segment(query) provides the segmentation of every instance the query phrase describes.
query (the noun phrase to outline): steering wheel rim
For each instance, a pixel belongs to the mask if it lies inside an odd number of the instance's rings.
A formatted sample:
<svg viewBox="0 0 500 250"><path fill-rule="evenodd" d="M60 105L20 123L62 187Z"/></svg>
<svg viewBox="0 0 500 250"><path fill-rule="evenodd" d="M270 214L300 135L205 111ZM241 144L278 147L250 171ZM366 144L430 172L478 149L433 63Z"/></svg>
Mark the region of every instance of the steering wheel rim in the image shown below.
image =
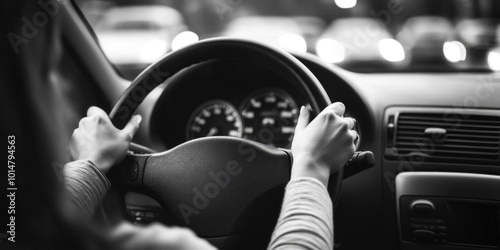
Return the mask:
<svg viewBox="0 0 500 250"><path fill-rule="evenodd" d="M210 238L218 238L215 244L221 248L230 248L235 245L224 238L231 235L242 233L244 227L237 226L236 221L243 222L250 220L253 215L247 215L262 210L269 203L268 196L282 195L283 188L289 180L292 158L290 151L270 147L247 139L224 137L212 137L189 141L163 153L143 155L128 154L123 162L109 173L112 183L129 190L134 190L149 194L159 200L163 207L173 213L177 224L190 227L200 236ZM283 51L250 41L237 39L218 38L205 40L168 54L144 70L132 83L115 104L109 115L113 123L119 129L124 127L139 105L152 90L169 78L185 68L214 59L230 59L249 60L269 67L285 77L287 81L304 94L315 115L331 103L328 95L314 75L294 57ZM195 198L208 194L194 188L199 183L219 183L216 178L217 174L240 179L229 183L235 191L245 192L245 197L234 198L234 194L224 189L223 185L218 185L217 194L209 197L215 201L206 207L196 207ZM330 177L328 190L335 205L338 202L343 174L342 170ZM243 209L241 213L228 211L223 207L217 206L217 202L231 206L236 210ZM194 193L192 207L184 198ZM240 170L246 171L244 175L239 174L235 166L240 166ZM259 178L258 174L268 173L264 178ZM252 182L260 182L256 188ZM211 190L215 191L215 186L211 185ZM237 199L232 202L227 199ZM203 229L208 226L210 230Z"/></svg>

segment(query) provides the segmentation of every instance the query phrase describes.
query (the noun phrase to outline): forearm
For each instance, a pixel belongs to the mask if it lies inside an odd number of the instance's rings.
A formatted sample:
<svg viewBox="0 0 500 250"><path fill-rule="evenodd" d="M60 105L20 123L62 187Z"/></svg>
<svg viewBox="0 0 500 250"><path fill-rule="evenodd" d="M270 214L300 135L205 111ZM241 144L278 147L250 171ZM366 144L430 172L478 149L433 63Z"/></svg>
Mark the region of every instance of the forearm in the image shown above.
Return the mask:
<svg viewBox="0 0 500 250"><path fill-rule="evenodd" d="M63 198L63 203L65 206L65 211L69 216L82 217L86 219L90 219L103 198L110 187L110 183L106 177L92 162L85 160L77 160L69 163L65 165L63 173L66 192Z"/></svg>
<svg viewBox="0 0 500 250"><path fill-rule="evenodd" d="M268 249L274 250L283 249L333 249L333 206L327 190L324 184L316 178L310 177L298 177L292 179L287 186L280 216L276 227L273 233L271 241Z"/></svg>

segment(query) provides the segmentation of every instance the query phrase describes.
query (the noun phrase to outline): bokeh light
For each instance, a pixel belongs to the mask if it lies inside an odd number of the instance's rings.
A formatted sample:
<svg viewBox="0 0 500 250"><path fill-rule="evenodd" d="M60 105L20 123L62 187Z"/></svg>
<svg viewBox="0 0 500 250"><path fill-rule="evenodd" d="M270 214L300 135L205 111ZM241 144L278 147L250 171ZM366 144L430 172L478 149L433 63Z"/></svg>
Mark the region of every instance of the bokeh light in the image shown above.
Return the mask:
<svg viewBox="0 0 500 250"><path fill-rule="evenodd" d="M405 52L403 47L399 42L395 40L390 38L386 38L379 41L379 50L383 58L391 62L399 62L404 60L405 58Z"/></svg>
<svg viewBox="0 0 500 250"><path fill-rule="evenodd" d="M345 58L345 50L343 46L337 41L333 39L327 38L322 38L317 41L316 46L316 52L319 57L326 61L330 63L338 63L342 62Z"/></svg>
<svg viewBox="0 0 500 250"><path fill-rule="evenodd" d="M199 38L197 34L191 31L184 31L176 35L172 42L172 50L178 50L191 44L195 43L199 41Z"/></svg>
<svg viewBox="0 0 500 250"><path fill-rule="evenodd" d="M466 58L466 49L464 45L460 42L456 41L452 41L450 42L445 42L443 45L443 55L444 53L446 59L451 62L454 63L461 61L464 61Z"/></svg>
<svg viewBox="0 0 500 250"><path fill-rule="evenodd" d="M345 9L352 8L356 6L357 2L357 0L335 0L336 5L340 8Z"/></svg>
<svg viewBox="0 0 500 250"><path fill-rule="evenodd" d="M299 52L306 52L307 50L307 44L305 40L302 36L295 34L285 34L279 37L279 46L288 51Z"/></svg>

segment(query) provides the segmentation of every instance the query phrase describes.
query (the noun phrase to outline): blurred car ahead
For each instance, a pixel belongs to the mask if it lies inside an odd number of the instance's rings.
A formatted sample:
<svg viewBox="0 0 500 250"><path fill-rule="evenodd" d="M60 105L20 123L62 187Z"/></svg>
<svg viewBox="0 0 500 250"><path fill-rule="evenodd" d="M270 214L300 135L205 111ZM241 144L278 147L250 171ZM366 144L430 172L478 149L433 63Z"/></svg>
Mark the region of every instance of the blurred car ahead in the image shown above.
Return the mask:
<svg viewBox="0 0 500 250"><path fill-rule="evenodd" d="M109 1L98 1L90 0L92 1L81 0L77 0L78 5L79 3L80 8L84 14L86 19L88 22L92 27L96 27L96 26L104 15L111 9L117 5L113 2Z"/></svg>
<svg viewBox="0 0 500 250"><path fill-rule="evenodd" d="M447 44L447 42L453 41L455 34L454 28L450 20L444 17L436 16L418 16L410 18L405 22L397 36L398 39L402 44L407 55L407 60L411 61L411 64L415 66L422 65L429 66L429 64L437 66L447 66L447 58L452 62L457 62L465 56L459 53L457 58L453 52L451 52L445 55L444 50L446 48L448 52L448 46L461 46L458 44Z"/></svg>
<svg viewBox="0 0 500 250"><path fill-rule="evenodd" d="M347 65L351 68L362 68L366 66L371 67L375 65L382 67L392 67L402 63L405 58L405 52L401 44L395 40L384 25L380 21L370 18L358 17L360 18L343 18L335 20L325 31L318 40L316 46L316 52L319 57L331 63L336 63L342 65Z"/></svg>
<svg viewBox="0 0 500 250"><path fill-rule="evenodd" d="M182 15L176 10L170 7L162 6L151 5L146 6L113 7L102 17L95 27L95 31L101 46L108 58L125 76L135 76L147 66L161 57L171 50L171 45L172 41L177 34L186 29Z"/></svg>
<svg viewBox="0 0 500 250"><path fill-rule="evenodd" d="M456 27L460 41L463 41L468 53L467 60L467 67L471 69L478 69L489 68L493 70L499 70L495 68L500 66L500 60L497 59L498 50L494 48L499 47L500 37L500 19L486 18L476 18L472 19L465 19L459 22Z"/></svg>
<svg viewBox="0 0 500 250"><path fill-rule="evenodd" d="M323 30L325 25L321 19L315 17L303 16L288 17L270 16L249 16L245 17L238 17L232 20L221 33L221 36L225 37L242 38L264 43L271 46L279 47L288 51L297 52L310 52L314 50L314 43Z"/></svg>

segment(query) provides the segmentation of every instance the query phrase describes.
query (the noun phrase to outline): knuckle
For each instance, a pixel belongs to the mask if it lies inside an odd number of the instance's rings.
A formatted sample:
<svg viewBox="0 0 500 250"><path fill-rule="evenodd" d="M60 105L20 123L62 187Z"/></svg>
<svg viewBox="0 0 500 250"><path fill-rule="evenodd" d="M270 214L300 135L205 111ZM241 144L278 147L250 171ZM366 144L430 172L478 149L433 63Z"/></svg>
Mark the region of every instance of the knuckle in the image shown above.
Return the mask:
<svg viewBox="0 0 500 250"><path fill-rule="evenodd" d="M357 135L358 136L356 131L352 131L351 133L350 131L350 135L353 140L356 139Z"/></svg>
<svg viewBox="0 0 500 250"><path fill-rule="evenodd" d="M333 103L333 105L344 108L346 106L341 102L337 102Z"/></svg>
<svg viewBox="0 0 500 250"><path fill-rule="evenodd" d="M350 117L350 119L352 123L354 130L356 127L357 122L355 118Z"/></svg>
<svg viewBox="0 0 500 250"><path fill-rule="evenodd" d="M102 116L98 114L99 115L94 115L93 118L95 121L100 122L103 120Z"/></svg>
<svg viewBox="0 0 500 250"><path fill-rule="evenodd" d="M354 119L350 117L345 117L344 119L346 124L350 126L348 127L352 127L352 126L354 123Z"/></svg>
<svg viewBox="0 0 500 250"><path fill-rule="evenodd" d="M170 227L168 232L170 236L173 240L175 242L181 243L189 240L189 237L188 230L185 229L180 227Z"/></svg>
<svg viewBox="0 0 500 250"><path fill-rule="evenodd" d="M103 114L99 113L98 113L94 115L93 114L94 121L97 123L102 124L106 123L106 120Z"/></svg>
<svg viewBox="0 0 500 250"><path fill-rule="evenodd" d="M194 237L194 233L191 230L183 228L181 229L177 229L179 230L178 234L179 232L178 238L179 236L179 240L184 241L189 241Z"/></svg>
<svg viewBox="0 0 500 250"><path fill-rule="evenodd" d="M84 117L86 118L83 118L79 121L78 126L81 127L85 125L85 122L86 124L89 118L88 117Z"/></svg>
<svg viewBox="0 0 500 250"><path fill-rule="evenodd" d="M327 111L329 112L325 112L323 116L323 118L327 121L334 121L336 118L336 114L332 111Z"/></svg>
<svg viewBox="0 0 500 250"><path fill-rule="evenodd" d="M123 134L123 138L128 141L131 141L133 138L133 134L129 132L123 132L125 133L121 133Z"/></svg>
<svg viewBox="0 0 500 250"><path fill-rule="evenodd" d="M348 123L344 120L339 123L339 127L340 131L344 132L348 132L349 131L349 127Z"/></svg>
<svg viewBox="0 0 500 250"><path fill-rule="evenodd" d="M158 232L162 230L163 226L160 226L162 225L156 222L148 226L148 227L149 228L145 229L151 233L155 233Z"/></svg>
<svg viewBox="0 0 500 250"><path fill-rule="evenodd" d="M158 222L153 222L153 223L149 225L153 228L155 228L162 227L160 223Z"/></svg>
<svg viewBox="0 0 500 250"><path fill-rule="evenodd" d="M84 126L84 125L96 123L98 121L96 116L94 115L86 117L85 117L80 120L79 125L80 126Z"/></svg>

